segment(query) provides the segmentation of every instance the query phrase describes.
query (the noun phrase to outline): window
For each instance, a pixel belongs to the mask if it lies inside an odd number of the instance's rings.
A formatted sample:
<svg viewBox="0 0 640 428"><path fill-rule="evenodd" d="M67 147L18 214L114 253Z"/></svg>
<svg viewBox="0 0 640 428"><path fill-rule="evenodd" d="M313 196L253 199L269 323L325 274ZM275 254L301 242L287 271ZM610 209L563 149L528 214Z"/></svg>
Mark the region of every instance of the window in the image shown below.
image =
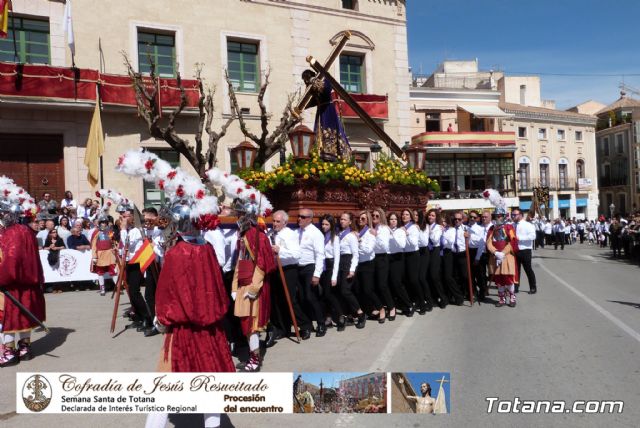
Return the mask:
<svg viewBox="0 0 640 428"><path fill-rule="evenodd" d="M546 140L547 138L547 133L546 128L539 128L538 131L538 139L541 140Z"/></svg>
<svg viewBox="0 0 640 428"><path fill-rule="evenodd" d="M526 138L527 136L527 128L525 127L518 127L518 137L521 138Z"/></svg>
<svg viewBox="0 0 640 428"><path fill-rule="evenodd" d="M541 186L549 186L549 165L547 164L540 164L540 182Z"/></svg>
<svg viewBox="0 0 640 428"><path fill-rule="evenodd" d="M155 72L158 76L165 77L175 77L176 52L175 47L175 38L174 34L162 33L156 33L140 30L138 32L138 61L140 73L150 73L152 62L156 68Z"/></svg>
<svg viewBox="0 0 640 428"><path fill-rule="evenodd" d="M604 156L610 156L609 139L610 138L606 137L602 139L602 151Z"/></svg>
<svg viewBox="0 0 640 428"><path fill-rule="evenodd" d="M345 9L353 10L357 10L357 0L342 0L342 8Z"/></svg>
<svg viewBox="0 0 640 428"><path fill-rule="evenodd" d="M585 178L585 172L584 161L580 159L576 161L576 174L577 178Z"/></svg>
<svg viewBox="0 0 640 428"><path fill-rule="evenodd" d="M519 180L520 190L526 190L530 189L529 176L529 164L527 163L520 163L519 166Z"/></svg>
<svg viewBox="0 0 640 428"><path fill-rule="evenodd" d="M426 130L428 132L437 132L441 131L440 113L429 113L431 114L426 114L425 118Z"/></svg>
<svg viewBox="0 0 640 428"><path fill-rule="evenodd" d="M355 93L364 93L364 63L364 57L361 55L345 55L340 55L340 83L348 92Z"/></svg>
<svg viewBox="0 0 640 428"><path fill-rule="evenodd" d="M565 164L559 164L559 171L558 169L559 177L559 188L562 189L567 189L568 185L567 174L567 165Z"/></svg>
<svg viewBox="0 0 640 428"><path fill-rule="evenodd" d="M564 141L566 135L565 130L561 129L558 129L557 132L557 140L560 141Z"/></svg>
<svg viewBox="0 0 640 428"><path fill-rule="evenodd" d="M624 194L618 194L618 205L616 208L616 214L619 213L623 215L626 215L626 195Z"/></svg>
<svg viewBox="0 0 640 428"><path fill-rule="evenodd" d="M620 154L624 153L624 145L623 140L624 142L623 134L617 134L616 137L616 153Z"/></svg>
<svg viewBox="0 0 640 428"><path fill-rule="evenodd" d="M228 67L229 76L235 90L242 92L257 92L259 88L259 63L258 52L259 46L257 43L234 41L227 41Z"/></svg>
<svg viewBox="0 0 640 428"><path fill-rule="evenodd" d="M14 48L14 34L15 34L16 45L18 56L18 62L25 63L50 64L50 35L49 22L46 20L40 20L9 16L8 35L5 39L0 38L0 61L4 61L11 62L15 61ZM14 20L15 22L15 33L13 30Z"/></svg>
<svg viewBox="0 0 640 428"><path fill-rule="evenodd" d="M145 207L153 206L158 209L165 199L165 193L153 183L145 181L143 182L144 198L144 203ZM172 150L152 149L147 149L147 151L156 154L161 159L166 161L174 168L179 166L180 160L180 156L178 152Z"/></svg>
<svg viewBox="0 0 640 428"><path fill-rule="evenodd" d="M583 135L582 131L575 131L575 140L578 141L583 141Z"/></svg>
<svg viewBox="0 0 640 428"><path fill-rule="evenodd" d="M526 105L526 85L520 85L520 104L522 105Z"/></svg>

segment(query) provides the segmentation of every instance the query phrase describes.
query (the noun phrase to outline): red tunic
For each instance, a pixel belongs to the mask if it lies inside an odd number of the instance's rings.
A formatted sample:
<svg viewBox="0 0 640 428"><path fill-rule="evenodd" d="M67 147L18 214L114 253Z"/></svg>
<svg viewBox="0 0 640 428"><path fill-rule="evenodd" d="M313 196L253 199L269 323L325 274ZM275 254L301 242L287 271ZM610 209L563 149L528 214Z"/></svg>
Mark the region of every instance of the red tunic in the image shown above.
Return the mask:
<svg viewBox="0 0 640 428"><path fill-rule="evenodd" d="M221 322L227 310L229 301L226 295L220 268L211 245L198 245L180 241L167 252L157 285L156 300L156 312L159 322L168 327L165 342L164 359L171 355L171 372L234 372L235 369Z"/></svg>
<svg viewBox="0 0 640 428"><path fill-rule="evenodd" d="M37 242L34 232L26 226L17 224L5 229L0 226L0 287L8 291L23 305L29 310L41 321L45 321L46 314L44 294L42 288L44 281L43 270L40 261ZM4 310L3 332L8 333L27 331L39 325L22 313L18 307L9 299L5 297Z"/></svg>
<svg viewBox="0 0 640 428"><path fill-rule="evenodd" d="M263 231L256 227L251 227L245 234L252 254L256 255L255 263L260 270L265 274L258 298L258 316L257 323L253 321L253 317L240 317L241 329L246 336L256 331L261 331L265 329L269 321L271 308L270 287L270 274L275 271L277 267L269 239ZM238 247L240 251L242 247L241 240L238 240ZM257 329L253 328L257 325Z"/></svg>

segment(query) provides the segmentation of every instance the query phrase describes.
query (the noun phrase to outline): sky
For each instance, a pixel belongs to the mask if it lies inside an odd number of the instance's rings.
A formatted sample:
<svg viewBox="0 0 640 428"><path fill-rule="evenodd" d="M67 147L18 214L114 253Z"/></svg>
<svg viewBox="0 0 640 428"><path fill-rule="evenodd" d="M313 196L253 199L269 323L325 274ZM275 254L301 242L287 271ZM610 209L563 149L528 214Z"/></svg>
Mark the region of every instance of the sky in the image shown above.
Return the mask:
<svg viewBox="0 0 640 428"><path fill-rule="evenodd" d="M543 99L555 100L559 109L565 109L591 99L607 104L619 99L619 84L623 81L640 92L640 40L638 31L640 11L640 0L617 0L608 2L599 0L449 0L407 0L407 22L410 65L414 73L431 74L444 59L467 60L478 59L480 70L501 70L510 75L540 75ZM640 100L640 94L627 93Z"/></svg>
<svg viewBox="0 0 640 428"><path fill-rule="evenodd" d="M450 382L443 382L443 388L445 392L446 404L448 413L452 413L450 398L450 388L451 378L449 372L435 372L415 373L407 372L406 375L417 394L421 396L420 387L423 382L427 382L431 387L431 397L435 399L437 398L440 384L438 381L443 377Z"/></svg>

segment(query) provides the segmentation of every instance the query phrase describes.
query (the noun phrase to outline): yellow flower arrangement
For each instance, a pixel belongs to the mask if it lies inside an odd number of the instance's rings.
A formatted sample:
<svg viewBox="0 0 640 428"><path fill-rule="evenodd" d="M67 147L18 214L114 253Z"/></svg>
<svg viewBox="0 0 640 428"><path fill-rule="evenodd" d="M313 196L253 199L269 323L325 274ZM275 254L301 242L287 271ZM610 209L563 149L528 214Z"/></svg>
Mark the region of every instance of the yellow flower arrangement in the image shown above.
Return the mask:
<svg viewBox="0 0 640 428"><path fill-rule="evenodd" d="M324 184L331 182L345 182L350 186L357 187L365 185L388 184L410 185L420 187L430 191L439 192L439 186L437 181L430 179L424 172L405 167L398 161L382 155L375 165L373 171L360 170L351 159L345 159L335 162L330 162L320 159L318 153L314 151L310 160L302 161L296 161L290 155L286 163L275 168L269 172L250 170L242 170L238 175L262 192L285 185L291 185L301 180L311 180Z"/></svg>

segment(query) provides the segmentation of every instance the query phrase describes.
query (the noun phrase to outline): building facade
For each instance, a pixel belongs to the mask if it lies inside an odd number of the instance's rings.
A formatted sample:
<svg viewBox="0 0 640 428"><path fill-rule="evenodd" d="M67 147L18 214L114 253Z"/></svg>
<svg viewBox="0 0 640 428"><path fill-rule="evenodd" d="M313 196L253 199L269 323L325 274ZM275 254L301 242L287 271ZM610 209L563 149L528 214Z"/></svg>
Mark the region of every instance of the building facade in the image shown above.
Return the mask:
<svg viewBox="0 0 640 428"><path fill-rule="evenodd" d="M516 180L521 209L526 210L530 208L533 196L533 188L539 186L549 188L550 200L548 209L549 217L593 219L597 216L599 203L598 196L597 163L595 145L596 116L555 109L555 103L540 99L540 77L525 76L521 77L505 76L498 81L498 86L501 96L500 107L511 116L501 120L500 128L504 131L510 131L515 134L517 150L515 154L517 176Z"/></svg>
<svg viewBox="0 0 640 428"><path fill-rule="evenodd" d="M501 129L501 119L512 116L499 108L500 93L497 89L497 79L503 74L479 71L477 61L444 61L433 74L423 79L415 79L410 92L413 136L411 145L422 148L426 152L424 168L427 174L440 182L440 191L430 203L446 210L493 208L491 204L481 196L486 187L499 190L509 207L517 207L519 203L516 194L515 180L514 153L516 149L514 132Z"/></svg>
<svg viewBox="0 0 640 428"><path fill-rule="evenodd" d="M332 0L273 1L269 0L220 0L192 3L178 8L175 1L163 0L130 2L124 8L99 0L74 1L72 12L76 54L72 59L63 28L64 0L13 0L13 7L16 26L7 39L0 39L0 65L11 66L14 59L13 39L15 34L18 50L17 62L48 65L37 70L49 79L49 83L30 88L29 96L16 82L22 77L14 64L0 87L0 152L12 154L0 158L0 174L23 170L27 173L18 181L38 197L45 190L51 191L59 201L64 190L71 190L77 199L93 197L83 160L95 98L79 99L78 92L110 74L124 88L128 87L122 52L126 52L136 70L146 73L154 62L161 77L172 78L179 72L185 80L193 77L196 63L201 64L205 84L216 88L213 130L218 129L230 117L231 111L224 71L228 71L251 131L259 134L260 126L257 96L266 71L270 69L270 83L264 101L271 115L270 130L276 127L289 95L302 87L301 72L307 68L306 56L312 55L323 62L344 30L351 30L352 36L340 57L331 68L332 74L352 93L383 96L382 114L376 120L396 142L410 140L409 85L405 1L384 2ZM139 205L156 203L161 197L160 190L138 182L134 183L114 171L118 156L126 150L141 147L154 151L173 164L187 167L186 163L163 141L151 138L134 105L118 102L117 95L111 104L103 102L102 121L105 138L103 187L120 190ZM358 118L343 117L355 153L366 161L369 154L370 139L376 137ZM228 169L233 167L229 150L245 140L236 121L221 141L217 152L218 166ZM197 120L196 108L186 108L177 124L178 134L193 143ZM73 63L79 70L75 78L75 97L60 98L50 95L48 89L64 80L74 80ZM314 108L304 114L304 124L313 128ZM267 167L278 162L277 156L269 161Z"/></svg>
<svg viewBox="0 0 640 428"><path fill-rule="evenodd" d="M640 101L628 97L625 93L621 91L621 97L612 104L601 109L597 114L598 119L597 128L597 147L598 171L600 190L600 213L608 216L617 213L624 215L637 211L640 206Z"/></svg>

